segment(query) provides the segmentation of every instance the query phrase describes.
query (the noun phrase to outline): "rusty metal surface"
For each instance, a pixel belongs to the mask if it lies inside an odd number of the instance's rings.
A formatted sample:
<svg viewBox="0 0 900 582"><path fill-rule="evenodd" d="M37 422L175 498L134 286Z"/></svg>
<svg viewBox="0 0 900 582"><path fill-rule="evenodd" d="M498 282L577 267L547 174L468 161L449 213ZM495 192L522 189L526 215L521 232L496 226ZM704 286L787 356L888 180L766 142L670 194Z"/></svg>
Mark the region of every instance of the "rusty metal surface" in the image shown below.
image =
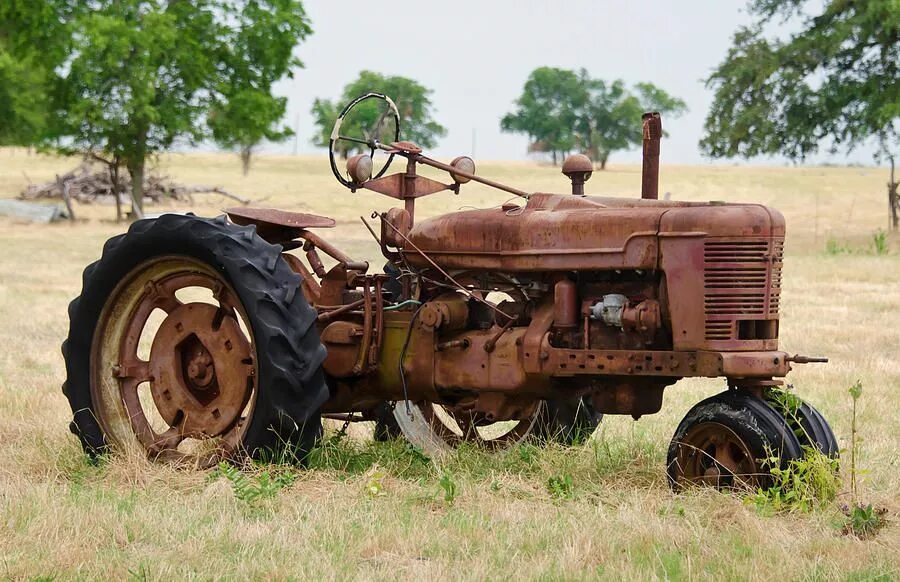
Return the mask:
<svg viewBox="0 0 900 582"><path fill-rule="evenodd" d="M451 186L423 176L417 176L409 182L403 174L392 174L383 177L365 182L361 187L401 200L418 198L453 188Z"/></svg>
<svg viewBox="0 0 900 582"><path fill-rule="evenodd" d="M569 156L564 160L561 171L565 175L569 178L572 184L572 194L576 196L584 196L584 183L590 178L593 171L593 164L589 158L583 154L574 154Z"/></svg>
<svg viewBox="0 0 900 582"><path fill-rule="evenodd" d="M176 450L184 439L216 439L219 451L234 450L246 425L244 421L251 410L256 386L256 362L250 338L242 331L237 319L244 316L239 302L227 283L201 264L186 259L164 257L136 266L127 288L116 292L118 304L130 306L126 309L106 311L97 325L109 335L104 341L117 345L117 360L110 368L135 437L148 454L175 459L186 455ZM203 288L211 290L219 305L202 302L183 302L175 295L180 289ZM152 332L148 360L140 356L141 338L146 335L146 328ZM157 309L166 315L155 331L148 322ZM101 411L100 423L114 422ZM140 387L150 385L146 394Z"/></svg>
<svg viewBox="0 0 900 582"><path fill-rule="evenodd" d="M220 307L205 303L187 303L173 310L164 321L154 339L150 354L149 369L152 377L151 392L158 411L167 423L180 426L182 435L198 437L219 435L235 423L249 396L247 380L252 376L252 370L245 362L250 360L250 345L234 317L222 318L216 328L215 323L220 314Z"/></svg>
<svg viewBox="0 0 900 582"><path fill-rule="evenodd" d="M656 112L644 113L642 120L642 146L643 150L642 165L642 182L641 199L658 199L658 186L660 143L662 136L662 126L660 114Z"/></svg>
<svg viewBox="0 0 900 582"><path fill-rule="evenodd" d="M747 488L752 490L760 485L760 478L767 473L758 461L748 445L729 427L721 423L708 421L699 423L690 428L678 445L677 457L674 462L678 475L678 480L689 484L733 488Z"/></svg>
<svg viewBox="0 0 900 582"><path fill-rule="evenodd" d="M409 236L410 242L429 255L442 267L454 269L480 269L501 271L545 271L635 268L654 269L657 263L657 235L659 222L667 208L628 209L607 207L590 199L567 195L535 194L520 212L506 212L499 208L456 212L423 221L413 227ZM418 253L407 250L404 257L414 266L425 267L428 263Z"/></svg>
<svg viewBox="0 0 900 582"><path fill-rule="evenodd" d="M439 404L444 411L493 419L518 418L541 398L590 395L598 410L638 416L659 410L664 388L683 377L727 377L732 384L754 392L776 384L790 369L791 357L777 349L784 220L778 212L757 204L729 204L657 200L661 120L656 113L643 116L644 158L640 198L584 197L585 183L594 170L590 159L580 154L567 157L561 171L572 181L572 194L533 194L476 176L471 159L445 164L427 157L413 142L369 145L407 160L403 171L351 185L404 201L404 205L381 214L381 237L371 231L400 278L366 275L366 268L314 233L301 229L308 268L295 257L289 260L302 277L321 279L304 285L304 293L315 299L322 340L329 352L324 367L334 381L327 411L365 410L381 399L406 399ZM444 190L457 191L471 180L526 198L525 204L455 212L415 223L415 199ZM451 185L418 175L419 163L448 172ZM326 269L316 250L322 250L339 262L333 269ZM501 303L485 301L489 292L502 290L508 298ZM609 304L616 315L601 318L607 296L619 298ZM413 304L390 313L412 298ZM387 300L381 288L392 289Z"/></svg>
<svg viewBox="0 0 900 582"><path fill-rule="evenodd" d="M517 414L524 417L520 420L511 421L494 421L491 413L485 413L458 406L447 406L426 402L415 403L425 419L436 434L451 446L466 442L491 448L502 448L518 442L528 436L542 411L541 406L536 402Z"/></svg>
<svg viewBox="0 0 900 582"><path fill-rule="evenodd" d="M279 243L297 238L302 231L309 228L333 228L336 223L332 218L310 214L284 211L275 209L237 207L227 209L225 212L234 223L240 225L256 225L258 234L268 242Z"/></svg>

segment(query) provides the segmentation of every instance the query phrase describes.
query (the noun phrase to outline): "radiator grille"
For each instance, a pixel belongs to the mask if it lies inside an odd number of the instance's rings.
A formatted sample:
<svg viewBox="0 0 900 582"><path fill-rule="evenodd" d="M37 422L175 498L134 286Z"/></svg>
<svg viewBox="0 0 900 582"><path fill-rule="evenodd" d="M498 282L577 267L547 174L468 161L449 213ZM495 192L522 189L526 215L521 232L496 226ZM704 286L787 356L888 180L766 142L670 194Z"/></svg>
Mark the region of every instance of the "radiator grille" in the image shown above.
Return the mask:
<svg viewBox="0 0 900 582"><path fill-rule="evenodd" d="M735 340L738 328L737 322L741 320L760 320L777 319L779 306L783 252L783 239L714 239L706 241L704 247L704 287L705 335L707 340Z"/></svg>

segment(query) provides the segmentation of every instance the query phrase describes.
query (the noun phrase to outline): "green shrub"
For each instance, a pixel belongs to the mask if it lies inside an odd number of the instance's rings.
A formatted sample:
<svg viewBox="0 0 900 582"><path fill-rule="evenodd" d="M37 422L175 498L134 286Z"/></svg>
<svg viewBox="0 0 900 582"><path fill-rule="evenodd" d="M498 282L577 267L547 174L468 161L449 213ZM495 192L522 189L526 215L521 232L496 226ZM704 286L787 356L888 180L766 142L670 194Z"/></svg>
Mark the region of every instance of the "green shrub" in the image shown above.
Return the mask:
<svg viewBox="0 0 900 582"><path fill-rule="evenodd" d="M838 476L838 461L829 457L814 447L804 447L804 454L802 458L790 461L786 467L782 468L777 457L766 459L764 465L769 467L772 483L769 487L759 489L749 497L759 511L776 513L785 512L809 512L833 502L840 488L840 480Z"/></svg>

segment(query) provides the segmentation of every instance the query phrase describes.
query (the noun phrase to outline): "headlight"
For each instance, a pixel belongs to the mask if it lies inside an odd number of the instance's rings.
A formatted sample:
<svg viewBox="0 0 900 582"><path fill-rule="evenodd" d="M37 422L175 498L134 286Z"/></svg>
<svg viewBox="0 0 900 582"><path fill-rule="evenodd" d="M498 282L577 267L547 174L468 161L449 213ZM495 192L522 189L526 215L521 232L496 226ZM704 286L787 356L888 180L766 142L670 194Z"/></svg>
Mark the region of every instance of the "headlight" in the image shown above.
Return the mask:
<svg viewBox="0 0 900 582"><path fill-rule="evenodd" d="M372 176L373 163L371 157L366 154L358 154L348 159L346 166L348 175L352 183L361 184L367 181Z"/></svg>
<svg viewBox="0 0 900 582"><path fill-rule="evenodd" d="M453 159L450 165L456 169L471 175L475 175L475 164L473 160L466 156L460 156L454 159ZM458 183L463 184L469 182L470 178L451 172L451 177Z"/></svg>

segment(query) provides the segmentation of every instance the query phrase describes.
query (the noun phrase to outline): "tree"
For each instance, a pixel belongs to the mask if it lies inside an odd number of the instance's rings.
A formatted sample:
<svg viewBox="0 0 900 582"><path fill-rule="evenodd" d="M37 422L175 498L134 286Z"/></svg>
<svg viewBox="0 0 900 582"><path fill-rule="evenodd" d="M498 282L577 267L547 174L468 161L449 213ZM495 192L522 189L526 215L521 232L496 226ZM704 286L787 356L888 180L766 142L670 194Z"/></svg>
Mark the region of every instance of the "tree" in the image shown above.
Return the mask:
<svg viewBox="0 0 900 582"><path fill-rule="evenodd" d="M402 124L401 139L414 142L425 149L435 147L438 139L446 134L446 129L434 120L430 96L432 91L414 80L400 76L386 76L372 71L362 70L357 79L344 87L341 99L336 102L325 99L315 99L311 112L318 130L313 140L314 145L328 147L333 126L342 107L354 99L368 92L376 92L384 94L391 98L397 106ZM371 100L361 103L354 111L352 119L345 119L342 129L342 134L353 137L365 136L378 127L381 139L393 141L393 124L383 120L383 107ZM344 159L352 152L361 151L361 144L340 140L335 145L336 150Z"/></svg>
<svg viewBox="0 0 900 582"><path fill-rule="evenodd" d="M531 142L529 150L550 152L554 164L574 148L583 151L604 170L611 152L635 147L641 143L640 121L642 112L650 110L677 116L687 110L684 102L649 83L637 83L632 92L621 79L610 82L591 78L586 70L574 71L545 67L541 67L532 72L516 104L517 110L502 117L501 130L527 134Z"/></svg>
<svg viewBox="0 0 900 582"><path fill-rule="evenodd" d="M281 141L294 134L288 127L277 127L278 122L284 117L287 99L283 97L275 97L268 92L248 87L233 91L224 103L210 112L209 122L213 137L219 145L227 149L236 149L240 155L243 174L248 175L253 148L262 141Z"/></svg>
<svg viewBox="0 0 900 582"><path fill-rule="evenodd" d="M579 118L578 134L581 147L595 162L599 163L601 170L605 169L610 154L615 151L631 149L640 145L642 141L642 133L640 129L640 120L643 112L656 111L667 117L677 117L688 110L684 101L672 96L650 83L637 83L632 93L621 79L609 83L598 80L587 80L590 96L585 114Z"/></svg>
<svg viewBox="0 0 900 582"><path fill-rule="evenodd" d="M67 51L66 34L60 34L62 26L56 17L60 12L68 10L68 6L55 6L48 2L34 2L30 0L4 0L0 5L0 145L34 146L38 144L46 134L50 107L51 80L53 68L61 64Z"/></svg>
<svg viewBox="0 0 900 582"><path fill-rule="evenodd" d="M0 145L16 145L29 146L37 142L46 129L46 121L48 113L47 82L45 71L34 65L30 58L19 59L5 49L0 41Z"/></svg>
<svg viewBox="0 0 900 582"><path fill-rule="evenodd" d="M240 20L231 26L237 28L230 55L234 60L230 65L233 72L221 89L221 97L210 111L209 122L214 140L224 148L237 150L240 154L244 176L248 173L253 150L262 141L281 141L293 135L291 128L279 125L285 114L287 98L272 96L271 91L273 83L285 77L293 78L292 70L304 66L293 54L294 46L312 32L302 8L294 2L271 2L264 6L257 2L249 2L242 8Z"/></svg>
<svg viewBox="0 0 900 582"><path fill-rule="evenodd" d="M583 116L589 100L587 72L583 69L579 72L549 67L541 67L533 70L525 84L522 95L516 100L516 110L504 116L501 120L501 129L506 132L525 133L529 138L531 151L550 152L554 164L579 143L575 127Z"/></svg>
<svg viewBox="0 0 900 582"><path fill-rule="evenodd" d="M732 46L724 59L705 82L714 90L714 101L705 122L705 135L699 146L711 157L749 157L768 154L780 154L796 161L802 161L825 145L829 152L850 151L873 138L877 144L877 159L891 158L898 144L898 119L900 115L900 12L896 0L868 0L864 2L828 0L815 15L808 12L808 4L799 0L751 0L748 9L755 21L734 34ZM780 28L797 29L794 33L780 36L772 32Z"/></svg>
<svg viewBox="0 0 900 582"><path fill-rule="evenodd" d="M52 110L42 142L65 152L90 152L111 164L123 164L132 177L132 204L135 215L141 216L144 172L147 158L178 143L194 143L211 135L206 122L210 110L242 92L231 90L251 86L264 93L271 88L260 80L272 79L278 68L277 59L266 57L269 39L278 44L278 55L288 51L309 31L301 3L295 0L169 1L159 0L48 0L41 2L18 1L16 9L0 12L0 30L11 30L17 47L38 47L50 34L41 22L52 27L51 51L33 52L45 71L52 71ZM219 136L224 139L243 127L238 121L221 126ZM282 29L300 33L293 37Z"/></svg>

